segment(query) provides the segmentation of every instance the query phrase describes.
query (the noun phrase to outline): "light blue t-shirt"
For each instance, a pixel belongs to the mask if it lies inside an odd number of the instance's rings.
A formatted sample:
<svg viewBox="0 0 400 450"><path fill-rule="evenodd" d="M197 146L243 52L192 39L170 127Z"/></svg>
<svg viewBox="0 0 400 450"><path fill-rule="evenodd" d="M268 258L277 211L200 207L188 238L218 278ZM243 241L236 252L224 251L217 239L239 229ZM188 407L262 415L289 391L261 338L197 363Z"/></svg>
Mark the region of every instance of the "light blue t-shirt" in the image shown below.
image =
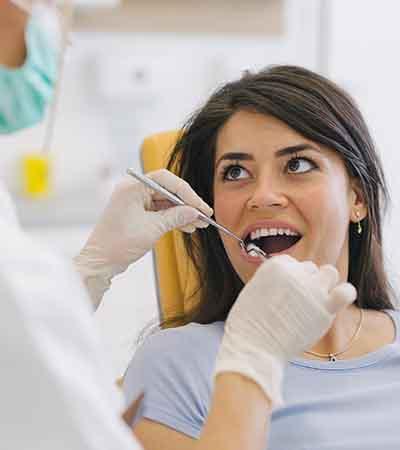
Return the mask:
<svg viewBox="0 0 400 450"><path fill-rule="evenodd" d="M299 359L290 362L286 369L283 385L284 406L273 411L268 441L266 436L266 449L271 450L400 450L400 311L388 311L396 326L396 337L394 342L362 357L333 362ZM137 351L128 369L124 383L124 389L129 403L142 392L146 393L137 418L148 418L194 438L198 437L205 422L210 404L214 364L223 333L223 321L207 325L190 324L180 328L165 330L149 337Z"/></svg>

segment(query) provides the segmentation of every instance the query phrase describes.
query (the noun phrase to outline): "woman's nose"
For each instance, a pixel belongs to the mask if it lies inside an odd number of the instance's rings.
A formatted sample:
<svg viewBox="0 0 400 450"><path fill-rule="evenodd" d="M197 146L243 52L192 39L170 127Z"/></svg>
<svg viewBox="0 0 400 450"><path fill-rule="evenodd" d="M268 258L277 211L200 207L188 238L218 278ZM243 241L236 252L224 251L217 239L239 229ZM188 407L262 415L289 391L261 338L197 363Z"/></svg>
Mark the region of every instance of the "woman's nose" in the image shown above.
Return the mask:
<svg viewBox="0 0 400 450"><path fill-rule="evenodd" d="M247 206L250 210L274 208L274 209L286 207L288 203L288 199L281 184L278 180L274 180L270 178L265 178L261 180L258 180L254 185L254 189L249 198L247 202Z"/></svg>

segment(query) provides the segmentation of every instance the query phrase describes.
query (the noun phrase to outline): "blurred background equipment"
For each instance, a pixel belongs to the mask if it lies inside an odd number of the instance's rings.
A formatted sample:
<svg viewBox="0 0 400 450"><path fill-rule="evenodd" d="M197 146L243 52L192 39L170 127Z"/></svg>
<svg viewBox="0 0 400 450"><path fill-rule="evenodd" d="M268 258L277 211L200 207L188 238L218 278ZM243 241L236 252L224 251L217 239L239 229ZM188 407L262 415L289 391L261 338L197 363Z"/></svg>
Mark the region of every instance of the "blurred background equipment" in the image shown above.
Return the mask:
<svg viewBox="0 0 400 450"><path fill-rule="evenodd" d="M33 6L38 7L49 5L49 9L53 8L55 13L55 20L58 21L58 36L59 40L56 64L56 73L54 89L48 110L48 115L45 125L45 131L42 144L40 151L24 154L22 158L22 178L23 184L21 193L32 200L46 196L51 194L52 184L51 180L52 172L52 161L49 155L52 146L52 142L58 111L58 105L61 91L64 72L64 64L69 41L69 37L74 6L71 0L65 0L60 4L56 4L48 0L47 2L37 1ZM26 11L34 14L36 9L26 0L17 0L17 4ZM42 20L39 16L38 21Z"/></svg>
<svg viewBox="0 0 400 450"><path fill-rule="evenodd" d="M69 257L77 253L105 203L114 181L123 175L126 167L141 168L139 150L145 136L179 127L193 110L221 83L239 76L245 70L281 63L298 64L327 75L347 89L357 100L366 116L381 152L394 202L394 209L386 230L386 241L392 243L388 249L389 269L400 265L400 237L395 231L400 227L400 205L396 193L400 193L400 178L397 174L397 108L400 92L396 88L400 74L400 63L397 56L400 38L396 20L400 12L400 4L394 1L378 2L335 0L205 0L201 2L180 0L77 0L75 6L70 43L66 56L62 86L51 146L53 178L52 195L35 202L20 195L17 181L18 161L29 150L40 147L44 139L47 121L36 127L2 139L2 156L0 174L13 194L23 226L27 231ZM117 278L96 316L115 364L116 374L120 374L131 356L137 332L158 313L151 255L147 255L134 269ZM142 302L130 301L131 297L140 298Z"/></svg>

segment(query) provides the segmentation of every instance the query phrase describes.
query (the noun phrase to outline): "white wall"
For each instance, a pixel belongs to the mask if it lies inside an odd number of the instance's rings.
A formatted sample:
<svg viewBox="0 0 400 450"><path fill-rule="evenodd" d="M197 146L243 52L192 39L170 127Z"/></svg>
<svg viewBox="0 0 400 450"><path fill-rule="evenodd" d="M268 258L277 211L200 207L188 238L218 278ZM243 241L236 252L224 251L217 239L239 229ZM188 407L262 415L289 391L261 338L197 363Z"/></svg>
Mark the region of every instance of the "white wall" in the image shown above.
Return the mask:
<svg viewBox="0 0 400 450"><path fill-rule="evenodd" d="M399 143L400 65L399 51L400 45L400 32L398 21L400 14L400 3L395 0L381 2L357 0L330 0L327 5L330 18L328 30L329 34L326 50L328 54L327 75L342 85L354 96L364 113L381 156L392 197L392 210L385 227L384 244L388 262L388 268L395 283L399 286L400 248L400 181L399 173L400 159Z"/></svg>

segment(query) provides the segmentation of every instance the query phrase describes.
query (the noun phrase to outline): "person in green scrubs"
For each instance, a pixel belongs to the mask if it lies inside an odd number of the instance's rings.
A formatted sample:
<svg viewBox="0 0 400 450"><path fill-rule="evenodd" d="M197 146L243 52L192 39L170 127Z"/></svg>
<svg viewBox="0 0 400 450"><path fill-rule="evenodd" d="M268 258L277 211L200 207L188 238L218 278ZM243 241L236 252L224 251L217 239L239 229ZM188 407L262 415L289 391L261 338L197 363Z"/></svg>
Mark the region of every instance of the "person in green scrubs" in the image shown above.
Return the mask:
<svg viewBox="0 0 400 450"><path fill-rule="evenodd" d="M57 49L45 28L34 14L30 14L8 0L0 2L0 134L9 134L34 125L41 121L44 115L46 107L53 93L57 69Z"/></svg>

